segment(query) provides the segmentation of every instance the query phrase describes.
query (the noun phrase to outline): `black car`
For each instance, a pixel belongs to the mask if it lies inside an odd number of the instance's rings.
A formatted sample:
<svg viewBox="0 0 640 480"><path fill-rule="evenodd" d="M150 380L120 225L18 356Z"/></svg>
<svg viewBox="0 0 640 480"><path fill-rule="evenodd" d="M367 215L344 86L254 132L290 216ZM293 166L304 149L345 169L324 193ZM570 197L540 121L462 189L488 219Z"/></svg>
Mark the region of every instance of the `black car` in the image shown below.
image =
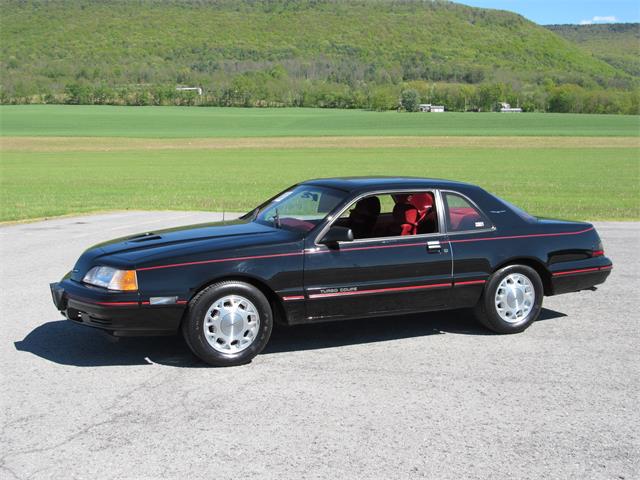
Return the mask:
<svg viewBox="0 0 640 480"><path fill-rule="evenodd" d="M102 329L116 335L173 334L181 330L188 345L199 358L215 366L248 363L268 342L274 321L289 325L353 318L470 307L481 324L498 333L523 332L540 314L543 296L589 289L605 281L612 267L592 224L535 218L475 185L443 180L383 177L315 179L294 185L238 219L140 234L96 245L82 254L73 270L51 288L55 305L72 322Z"/></svg>

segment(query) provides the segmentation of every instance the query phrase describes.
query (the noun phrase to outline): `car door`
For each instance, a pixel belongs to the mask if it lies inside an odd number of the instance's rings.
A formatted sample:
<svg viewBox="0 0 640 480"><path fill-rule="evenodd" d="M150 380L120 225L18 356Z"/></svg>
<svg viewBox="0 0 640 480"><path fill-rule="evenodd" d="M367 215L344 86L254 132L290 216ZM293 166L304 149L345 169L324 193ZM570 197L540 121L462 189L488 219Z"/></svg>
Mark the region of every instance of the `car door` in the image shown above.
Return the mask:
<svg viewBox="0 0 640 480"><path fill-rule="evenodd" d="M495 242L477 241L489 238L494 234L495 228L488 216L467 196L460 192L448 190L441 190L441 195L447 232L450 246L454 257L453 272L453 279L454 285L451 300L458 307L471 307L477 304L492 269L487 249L499 249L497 256L508 255L510 244L506 244L496 247Z"/></svg>
<svg viewBox="0 0 640 480"><path fill-rule="evenodd" d="M428 234L363 238L330 245L319 243L323 234L332 226L330 221L316 237L307 239L304 262L304 284L306 299L307 316L309 320L317 320L377 315L400 312L413 312L444 308L449 302L452 284L452 254L444 230L439 224L436 232ZM381 192L385 194L394 194L398 192ZM356 203L357 199L343 213ZM440 201L436 194L437 206Z"/></svg>

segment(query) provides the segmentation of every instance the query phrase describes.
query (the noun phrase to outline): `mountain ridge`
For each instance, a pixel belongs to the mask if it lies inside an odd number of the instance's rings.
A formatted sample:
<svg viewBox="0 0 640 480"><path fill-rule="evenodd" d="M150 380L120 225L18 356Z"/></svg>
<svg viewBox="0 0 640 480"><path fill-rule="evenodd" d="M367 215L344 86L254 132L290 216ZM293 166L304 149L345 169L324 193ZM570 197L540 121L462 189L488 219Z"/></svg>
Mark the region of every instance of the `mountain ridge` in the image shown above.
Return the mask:
<svg viewBox="0 0 640 480"><path fill-rule="evenodd" d="M640 23L616 23L612 24L574 25L568 24L544 25L550 30L571 42L576 44L585 51L617 68L637 77L640 77Z"/></svg>
<svg viewBox="0 0 640 480"><path fill-rule="evenodd" d="M530 104L531 109L543 110L548 107L550 91L568 84L585 91L613 89L625 97L639 86L635 75L600 59L571 42L517 14L505 11L481 9L444 1L398 0L351 1L315 0L236 1L224 0L156 0L139 2L74 0L30 1L2 0L0 26L0 72L2 79L0 99L3 103L49 102L86 103L195 103L255 106L267 105L360 107L381 109L394 108L402 89L416 89L425 100L429 89L437 88L439 98L454 90L457 99L466 86L479 96L481 88L501 90L489 101L464 100L464 108L490 108L497 98ZM177 85L203 87L206 99L173 92Z"/></svg>

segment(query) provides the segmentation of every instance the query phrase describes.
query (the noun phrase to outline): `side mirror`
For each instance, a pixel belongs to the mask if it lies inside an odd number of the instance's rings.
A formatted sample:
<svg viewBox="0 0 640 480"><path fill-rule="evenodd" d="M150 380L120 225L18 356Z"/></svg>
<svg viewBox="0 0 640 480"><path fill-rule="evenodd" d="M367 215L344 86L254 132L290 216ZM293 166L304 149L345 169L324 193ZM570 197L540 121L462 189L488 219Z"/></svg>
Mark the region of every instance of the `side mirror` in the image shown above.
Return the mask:
<svg viewBox="0 0 640 480"><path fill-rule="evenodd" d="M332 226L322 239L320 243L327 244L336 244L339 242L348 242L354 240L353 232L350 228L338 226Z"/></svg>

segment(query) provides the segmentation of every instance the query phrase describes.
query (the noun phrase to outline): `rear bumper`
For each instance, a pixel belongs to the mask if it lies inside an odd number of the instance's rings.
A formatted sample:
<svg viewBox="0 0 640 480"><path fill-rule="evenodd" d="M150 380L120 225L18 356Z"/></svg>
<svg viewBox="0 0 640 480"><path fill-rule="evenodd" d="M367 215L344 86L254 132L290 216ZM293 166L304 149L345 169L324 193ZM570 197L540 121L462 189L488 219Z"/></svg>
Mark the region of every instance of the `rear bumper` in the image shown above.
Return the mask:
<svg viewBox="0 0 640 480"><path fill-rule="evenodd" d="M68 280L50 284L52 299L55 306L67 318L77 324L104 330L116 336L170 335L177 333L185 308L185 304L165 305L151 305L130 296L122 299L110 297L105 299L105 294Z"/></svg>
<svg viewBox="0 0 640 480"><path fill-rule="evenodd" d="M552 273L551 284L552 282L552 290L554 295L578 291L592 288L600 284L604 283L607 278L610 274L613 266L610 264L607 265L559 270Z"/></svg>

